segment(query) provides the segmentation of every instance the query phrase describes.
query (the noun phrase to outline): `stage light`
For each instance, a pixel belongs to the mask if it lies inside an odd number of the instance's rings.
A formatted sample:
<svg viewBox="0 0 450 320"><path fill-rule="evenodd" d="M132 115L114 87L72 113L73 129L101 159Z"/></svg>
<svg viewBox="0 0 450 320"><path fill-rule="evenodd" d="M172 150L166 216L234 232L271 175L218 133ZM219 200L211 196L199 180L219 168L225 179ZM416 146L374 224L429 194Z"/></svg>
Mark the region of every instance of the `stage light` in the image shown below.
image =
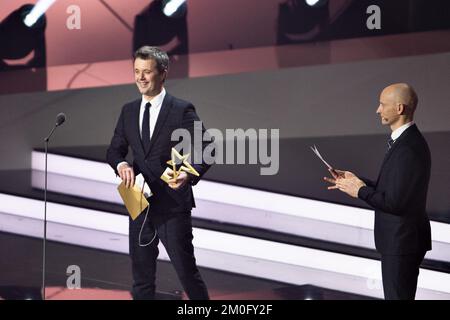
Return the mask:
<svg viewBox="0 0 450 320"><path fill-rule="evenodd" d="M186 11L186 0L168 0L163 2L163 13L168 17L179 17L185 15Z"/></svg>
<svg viewBox="0 0 450 320"><path fill-rule="evenodd" d="M316 7L324 5L328 0L305 0L306 4L312 7Z"/></svg>
<svg viewBox="0 0 450 320"><path fill-rule="evenodd" d="M308 5L313 6L318 2L320 1L318 0L306 0L306 2Z"/></svg>
<svg viewBox="0 0 450 320"><path fill-rule="evenodd" d="M41 15L30 27L23 22L33 9L35 7L31 4L26 4L14 11L0 23L0 38L2 41L0 48L0 59L22 59L35 49L45 51L45 43L44 36L46 25L46 20L45 15Z"/></svg>
<svg viewBox="0 0 450 320"><path fill-rule="evenodd" d="M182 54L183 55L188 53L187 12L187 0L153 0L145 9L136 16L134 25L133 42L133 49L134 51L144 45L157 46L161 47L167 52L169 56ZM178 75L186 75L188 69L184 67L179 72L174 70L175 64L172 64L171 71L173 76L174 72Z"/></svg>
<svg viewBox="0 0 450 320"><path fill-rule="evenodd" d="M27 26L24 21L33 9L35 5L29 4L25 4L11 13L4 19L0 23L0 72L22 70L14 75L13 82L9 76L4 76L0 77L0 94L9 94L27 91L39 91L47 89L46 60L46 43L45 39L46 19L44 14L37 18L34 23Z"/></svg>
<svg viewBox="0 0 450 320"><path fill-rule="evenodd" d="M329 22L329 17L328 0L287 0L280 4L277 22L277 44L280 45L296 43L301 43L313 41L320 41Z"/></svg>
<svg viewBox="0 0 450 320"><path fill-rule="evenodd" d="M36 4L29 13L28 13L23 21L26 26L31 27L35 24L38 20L48 9L56 0L41 0L36 3Z"/></svg>

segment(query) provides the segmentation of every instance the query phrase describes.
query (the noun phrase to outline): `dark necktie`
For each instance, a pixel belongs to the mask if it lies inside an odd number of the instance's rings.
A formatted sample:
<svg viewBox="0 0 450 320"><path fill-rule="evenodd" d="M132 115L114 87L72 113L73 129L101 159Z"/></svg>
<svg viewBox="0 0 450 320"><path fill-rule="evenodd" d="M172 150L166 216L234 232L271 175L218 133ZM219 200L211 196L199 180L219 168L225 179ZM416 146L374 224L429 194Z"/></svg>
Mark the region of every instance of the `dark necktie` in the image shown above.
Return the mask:
<svg viewBox="0 0 450 320"><path fill-rule="evenodd" d="M391 149L395 141L396 140L390 139L389 140L387 143L388 145L388 151Z"/></svg>
<svg viewBox="0 0 450 320"><path fill-rule="evenodd" d="M142 125L142 142L144 149L145 153L147 153L149 149L150 145L150 112L149 110L151 105L148 101L145 106L145 108Z"/></svg>

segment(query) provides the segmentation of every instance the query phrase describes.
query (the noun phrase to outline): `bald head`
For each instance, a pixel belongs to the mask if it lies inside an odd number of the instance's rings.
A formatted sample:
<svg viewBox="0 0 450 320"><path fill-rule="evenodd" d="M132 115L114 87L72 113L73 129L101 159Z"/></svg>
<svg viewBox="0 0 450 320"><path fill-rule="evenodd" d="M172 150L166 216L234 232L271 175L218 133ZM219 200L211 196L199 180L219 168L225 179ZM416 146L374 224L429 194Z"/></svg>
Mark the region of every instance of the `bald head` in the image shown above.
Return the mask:
<svg viewBox="0 0 450 320"><path fill-rule="evenodd" d="M404 124L413 120L413 116L418 103L418 98L416 93L412 87L405 83L398 83L387 86L382 92L380 96L380 104L377 111L381 118L382 123L390 126L392 130L394 130Z"/></svg>
<svg viewBox="0 0 450 320"><path fill-rule="evenodd" d="M405 83L397 83L388 86L383 90L382 95L386 95L387 98L392 102L396 104L401 104L405 106L404 114L412 116L417 106L418 102L418 98L416 93L414 89L409 85Z"/></svg>

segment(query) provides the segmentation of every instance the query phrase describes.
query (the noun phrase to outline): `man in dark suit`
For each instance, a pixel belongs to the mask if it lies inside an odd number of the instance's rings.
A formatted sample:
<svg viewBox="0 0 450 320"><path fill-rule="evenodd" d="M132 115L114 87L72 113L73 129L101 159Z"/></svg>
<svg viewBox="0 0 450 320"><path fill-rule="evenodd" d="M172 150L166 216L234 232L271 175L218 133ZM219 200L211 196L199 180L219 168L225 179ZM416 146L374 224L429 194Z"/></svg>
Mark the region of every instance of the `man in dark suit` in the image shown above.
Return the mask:
<svg viewBox="0 0 450 320"><path fill-rule="evenodd" d="M170 183L166 183L160 178L167 166L167 161L171 159L171 149L180 141L172 141L171 137L174 130L180 128L188 130L193 138L194 121L199 121L194 106L190 103L177 98L167 93L163 85L168 74L169 59L166 53L155 47L144 46L136 51L134 57L134 68L135 80L142 97L123 106L107 154L107 161L128 187L132 187L135 182L135 176L141 172L153 195L149 199L149 215L142 214L135 220L129 220L129 249L132 262L133 284L132 294L134 299L153 299L155 294L155 283L156 263L159 239L165 247L185 291L190 299L209 299L207 288L200 275L194 255L191 215L191 210L195 205L191 186L196 184L210 166L202 162L192 164L200 176L189 175L182 171L175 180L172 172ZM130 146L133 156L133 161L131 165L125 160ZM141 245L141 237L147 244ZM150 241L154 237L154 241Z"/></svg>
<svg viewBox="0 0 450 320"><path fill-rule="evenodd" d="M431 158L429 149L426 141L412 120L418 101L417 95L411 86L400 83L391 85L384 89L380 96L380 104L377 111L381 118L382 124L389 125L392 131L386 154L376 181L358 177L351 172L339 170L330 170L333 178L323 178L334 185L328 189L338 189L353 197L361 199L375 209L375 224L374 229L376 249L381 253L382 279L385 299L394 300L402 299L413 300L415 296L420 265L427 250L431 250L431 236L430 223L426 211L426 202L431 166Z"/></svg>

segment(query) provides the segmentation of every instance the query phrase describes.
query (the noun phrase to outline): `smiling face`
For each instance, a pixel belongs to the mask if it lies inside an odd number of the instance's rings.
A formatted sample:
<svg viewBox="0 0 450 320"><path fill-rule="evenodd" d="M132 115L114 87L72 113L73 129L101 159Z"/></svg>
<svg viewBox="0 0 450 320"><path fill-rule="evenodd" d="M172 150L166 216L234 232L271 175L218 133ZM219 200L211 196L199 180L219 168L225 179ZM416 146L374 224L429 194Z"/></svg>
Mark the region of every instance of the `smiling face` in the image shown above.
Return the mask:
<svg viewBox="0 0 450 320"><path fill-rule="evenodd" d="M141 94L147 97L149 100L157 95L161 92L163 85L165 79L167 74L167 71L160 72L157 67L157 62L153 59L146 59L136 58L134 62L134 71L136 84Z"/></svg>

